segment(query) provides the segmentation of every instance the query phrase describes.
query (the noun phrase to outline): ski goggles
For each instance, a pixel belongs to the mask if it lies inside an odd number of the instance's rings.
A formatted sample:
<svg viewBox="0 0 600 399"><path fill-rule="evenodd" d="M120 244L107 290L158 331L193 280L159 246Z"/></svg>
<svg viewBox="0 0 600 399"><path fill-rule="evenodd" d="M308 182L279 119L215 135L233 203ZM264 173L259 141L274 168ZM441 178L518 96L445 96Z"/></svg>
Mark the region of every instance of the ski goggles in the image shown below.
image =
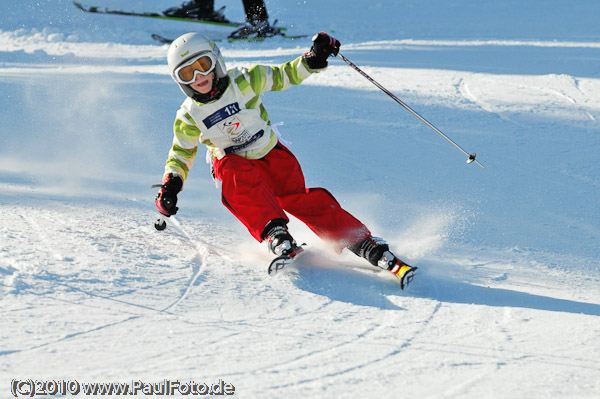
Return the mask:
<svg viewBox="0 0 600 399"><path fill-rule="evenodd" d="M212 53L207 52L199 54L179 66L174 70L173 75L176 81L183 84L190 84L195 81L197 74L203 75L207 75L213 71L216 65L216 59Z"/></svg>

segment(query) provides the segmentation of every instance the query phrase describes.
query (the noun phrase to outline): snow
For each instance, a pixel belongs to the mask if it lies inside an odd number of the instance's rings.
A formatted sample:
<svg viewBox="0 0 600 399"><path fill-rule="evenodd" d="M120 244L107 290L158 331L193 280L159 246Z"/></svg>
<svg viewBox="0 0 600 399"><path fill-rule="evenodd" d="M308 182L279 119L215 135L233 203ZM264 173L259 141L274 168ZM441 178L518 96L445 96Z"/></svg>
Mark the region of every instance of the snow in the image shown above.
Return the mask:
<svg viewBox="0 0 600 399"><path fill-rule="evenodd" d="M407 292L402 292L392 277L350 254L337 255L295 219L289 225L296 238L311 248L302 265L276 279L266 276L269 255L224 207L200 155L179 201L180 212L162 233L154 230L153 184L159 183L170 143L173 118L184 97L167 73L164 47L151 40L152 32L171 37L200 28L219 38L224 30L199 24L81 13L68 1L26 1L0 3L0 216L0 396L8 398L12 379L76 380L80 382L159 382L165 379L214 383L221 379L235 386L235 395L244 398L367 397L600 398L600 162L600 30L597 23L600 3L589 1L352 1L267 1L268 12L295 35L331 31L342 41L342 53L477 158L486 168L466 164L463 155L339 59L332 59L328 70L287 91L263 96L273 122L285 121L281 129L304 168L308 186L325 186L377 235L386 238L395 252L422 271ZM258 43L219 43L229 66L285 62L310 48L310 38L295 40L273 39ZM100 0L96 4L113 8L158 11L178 3ZM244 19L241 1L217 0L232 20Z"/></svg>

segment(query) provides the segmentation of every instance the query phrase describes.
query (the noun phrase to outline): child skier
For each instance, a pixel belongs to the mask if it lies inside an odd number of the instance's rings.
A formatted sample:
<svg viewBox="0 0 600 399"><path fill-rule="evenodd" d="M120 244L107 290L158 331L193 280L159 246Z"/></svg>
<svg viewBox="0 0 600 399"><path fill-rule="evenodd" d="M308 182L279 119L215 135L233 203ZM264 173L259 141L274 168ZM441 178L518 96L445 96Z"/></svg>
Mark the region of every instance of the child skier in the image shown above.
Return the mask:
<svg viewBox="0 0 600 399"><path fill-rule="evenodd" d="M249 68L235 68L227 70L219 49L214 42L197 33L188 33L176 39L168 49L168 66L172 77L187 97L177 113L174 125L174 139L166 164L162 184L155 201L158 211L165 216L177 214L177 195L182 189L197 152L199 142L207 146L212 163L212 175L222 183L222 202L245 226L253 237L260 242L267 240L270 251L277 255L295 255L299 247L287 228L288 218L286 212L298 218L321 238L331 242L339 254L345 248L366 259L373 265L389 270L399 278L402 288L411 280L416 268L406 264L394 255L383 240L373 237L367 227L344 209L325 188L306 188L301 167L291 151L279 141L277 131L272 126L259 95L266 91L280 91L299 84L310 75L325 70L329 55L337 55L341 43L322 31L314 36L310 51L295 59L278 66L253 65Z"/></svg>

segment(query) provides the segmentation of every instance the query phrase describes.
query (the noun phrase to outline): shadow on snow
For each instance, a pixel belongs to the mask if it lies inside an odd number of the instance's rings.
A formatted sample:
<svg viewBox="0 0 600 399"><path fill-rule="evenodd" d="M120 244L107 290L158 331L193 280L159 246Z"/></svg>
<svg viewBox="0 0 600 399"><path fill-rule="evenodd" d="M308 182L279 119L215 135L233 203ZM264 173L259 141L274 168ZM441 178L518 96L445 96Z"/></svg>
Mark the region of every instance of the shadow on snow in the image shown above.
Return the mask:
<svg viewBox="0 0 600 399"><path fill-rule="evenodd" d="M295 266L289 273L295 274L294 284L302 290L327 297L333 300L361 306L367 306L390 310L402 310L405 309L391 302L388 296L403 296L415 298L425 298L447 303L470 304L498 307L509 307L600 316L600 304L588 303L562 299L506 289L486 287L448 277L435 275L435 267L422 266L412 285L406 291L402 291L398 283L393 277L368 266L354 267L317 263L312 260L308 263Z"/></svg>

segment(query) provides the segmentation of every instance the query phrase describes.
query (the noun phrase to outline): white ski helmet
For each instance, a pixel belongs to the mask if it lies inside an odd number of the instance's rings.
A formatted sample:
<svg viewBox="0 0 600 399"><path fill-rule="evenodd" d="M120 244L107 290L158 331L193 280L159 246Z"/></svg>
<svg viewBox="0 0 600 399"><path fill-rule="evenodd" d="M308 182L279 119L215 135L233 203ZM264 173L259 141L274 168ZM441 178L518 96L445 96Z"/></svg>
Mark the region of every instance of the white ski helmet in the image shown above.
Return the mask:
<svg viewBox="0 0 600 399"><path fill-rule="evenodd" d="M194 57L202 53L211 53L216 62L214 69L215 74L214 85L220 79L227 75L227 70L218 46L213 41L198 33L186 33L173 41L168 49L167 58L170 75L179 86L186 96L193 97L195 93L187 84L180 83L175 77L174 72L177 67Z"/></svg>

